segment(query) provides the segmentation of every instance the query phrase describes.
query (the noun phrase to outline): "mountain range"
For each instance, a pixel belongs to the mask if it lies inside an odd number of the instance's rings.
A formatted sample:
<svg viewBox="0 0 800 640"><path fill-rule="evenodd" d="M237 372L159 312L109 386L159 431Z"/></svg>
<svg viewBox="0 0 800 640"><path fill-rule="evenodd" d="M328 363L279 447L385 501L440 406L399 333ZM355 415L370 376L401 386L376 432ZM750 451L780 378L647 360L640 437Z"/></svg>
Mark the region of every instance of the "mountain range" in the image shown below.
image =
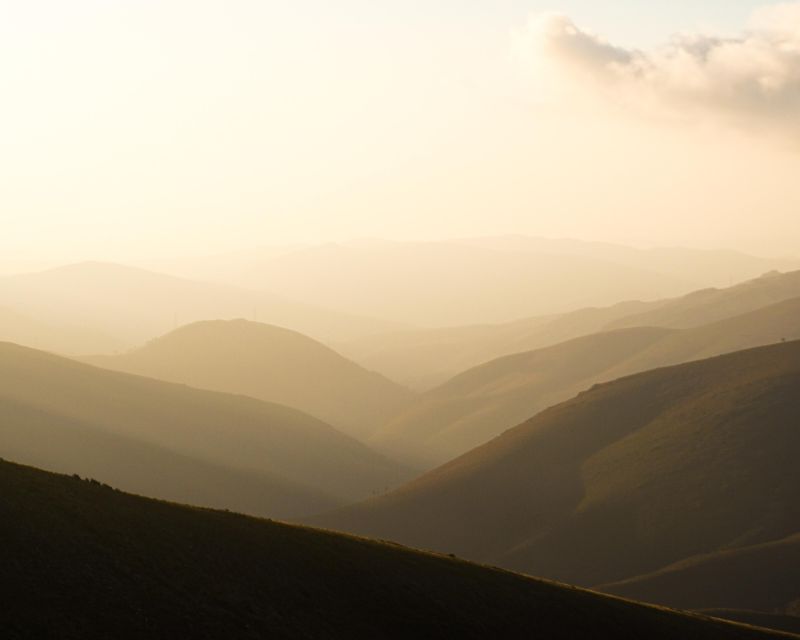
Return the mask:
<svg viewBox="0 0 800 640"><path fill-rule="evenodd" d="M121 349L133 347L155 336L194 321L239 318L253 318L294 329L323 340L341 340L403 328L401 323L353 316L294 301L275 294L186 279L111 263L85 262L38 272L0 277L0 306L48 325L81 327L83 331L102 335L95 343L64 341L61 351L67 353L102 353L108 350L108 337ZM46 343L40 341L30 346L41 347Z"/></svg>
<svg viewBox="0 0 800 640"><path fill-rule="evenodd" d="M86 358L86 362L106 368L190 385L196 387L240 394L293 407L312 415L355 437L366 439L412 402L414 394L401 386L346 359L321 343L291 330L239 319L231 321L209 321L194 323L152 340L142 347L124 354Z"/></svg>
<svg viewBox="0 0 800 640"><path fill-rule="evenodd" d="M622 328L655 327L686 329L721 321L800 296L800 270L786 273L771 273L722 289L701 289L680 297L655 300L620 302L607 307L584 308L552 316L534 317L504 324L451 327L433 330L409 330L364 336L337 344L337 350L368 368L382 373L392 379L419 390L427 390L468 369L503 356L539 349L590 334Z"/></svg>
<svg viewBox="0 0 800 640"><path fill-rule="evenodd" d="M0 343L0 433L0 456L53 470L97 476L122 488L157 497L275 517L296 516L368 496L408 478L410 472L321 421L294 409L242 396L225 394L104 370L61 357L7 343Z"/></svg>
<svg viewBox="0 0 800 640"><path fill-rule="evenodd" d="M546 408L571 397L594 384L647 370L789 340L800 339L800 296L725 320L689 329L646 327L619 329L584 336L550 347L500 358L471 369L419 397L408 410L387 424L371 441L376 447L422 465L440 464L485 442Z"/></svg>
<svg viewBox="0 0 800 640"><path fill-rule="evenodd" d="M413 551L393 545L327 533L222 512L186 507L128 495L94 480L55 475L0 461L0 522L15 524L0 528L0 585L3 595L0 618L4 639L59 638L63 640L128 639L148 637L209 639L228 638L529 638L532 634L554 640L571 640L575 638L737 640L787 637L778 633L640 604L472 564L457 559Z"/></svg>
<svg viewBox="0 0 800 640"><path fill-rule="evenodd" d="M650 371L601 384L543 412L485 444L386 495L306 521L313 524L449 553L531 574L588 586L602 585L647 575L698 555L750 547L783 539L800 532L800 470L795 461L800 445L800 340ZM800 598L800 582L791 587Z"/></svg>

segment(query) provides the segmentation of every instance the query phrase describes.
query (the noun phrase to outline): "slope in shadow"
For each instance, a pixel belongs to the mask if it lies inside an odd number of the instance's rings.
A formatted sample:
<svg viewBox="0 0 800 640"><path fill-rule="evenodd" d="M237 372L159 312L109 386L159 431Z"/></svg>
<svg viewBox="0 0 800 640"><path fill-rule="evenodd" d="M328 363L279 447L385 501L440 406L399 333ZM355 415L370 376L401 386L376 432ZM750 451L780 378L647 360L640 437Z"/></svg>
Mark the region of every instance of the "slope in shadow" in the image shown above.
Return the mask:
<svg viewBox="0 0 800 640"><path fill-rule="evenodd" d="M771 632L651 607L385 544L223 513L190 508L127 495L101 485L0 462L0 567L0 584L5 598L0 615L4 638L78 639L191 638L199 640L224 638L528 638L532 635L558 640L579 638L735 640L781 637Z"/></svg>

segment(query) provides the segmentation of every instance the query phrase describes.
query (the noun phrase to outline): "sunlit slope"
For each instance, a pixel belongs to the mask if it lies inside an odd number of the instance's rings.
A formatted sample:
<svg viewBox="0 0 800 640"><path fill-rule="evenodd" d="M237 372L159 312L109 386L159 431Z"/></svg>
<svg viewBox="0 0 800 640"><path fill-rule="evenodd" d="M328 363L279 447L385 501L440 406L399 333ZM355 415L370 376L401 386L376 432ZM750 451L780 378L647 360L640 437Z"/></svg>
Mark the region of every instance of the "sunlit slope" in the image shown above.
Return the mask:
<svg viewBox="0 0 800 640"><path fill-rule="evenodd" d="M384 427L371 441L376 447L429 466L441 464L488 441L547 407L571 397L625 358L630 357L663 338L670 330L650 328L642 328L588 336L549 348L502 358L469 370L437 388L421 396L411 408Z"/></svg>
<svg viewBox="0 0 800 640"><path fill-rule="evenodd" d="M378 374L368 371L318 342L291 330L243 320L201 322L186 326L148 343L143 347L124 355L97 357L85 360L99 366L220 391L243 394L296 408L315 416L352 435L363 437L369 436L411 402L414 394Z"/></svg>
<svg viewBox="0 0 800 640"><path fill-rule="evenodd" d="M591 586L645 574L695 555L776 540L800 531L800 401L800 342L790 342L648 372L600 385L544 412L481 447L386 496L315 519L315 523L497 563L526 572Z"/></svg>
<svg viewBox="0 0 800 640"><path fill-rule="evenodd" d="M686 328L699 326L732 317L792 298L800 296L800 270L787 273L769 273L759 278L724 289L708 289L668 301L655 309L632 315L609 324L609 328L653 325L677 328Z"/></svg>
<svg viewBox="0 0 800 640"><path fill-rule="evenodd" d="M763 307L800 297L800 271L781 274L774 273L724 289L706 289L682 297L645 302L629 301L606 307L585 308L549 317L535 317L504 324L394 332L357 338L337 345L340 351L358 362L395 380L421 390L430 389L467 369L504 356L546 347L589 334L623 328L650 326L681 329L698 327L755 311Z"/></svg>
<svg viewBox="0 0 800 640"><path fill-rule="evenodd" d="M800 614L800 533L778 541L713 553L688 559L653 573L600 587L603 591L637 599L688 609L755 609L763 611Z"/></svg>
<svg viewBox="0 0 800 640"><path fill-rule="evenodd" d="M552 347L502 358L472 369L420 397L410 409L387 425L373 440L383 450L397 452L410 459L440 464L485 442L547 407L571 397L594 384L651 369L753 347L800 338L800 298L794 298L750 313L693 329L633 328L595 334L575 339Z"/></svg>
<svg viewBox="0 0 800 640"><path fill-rule="evenodd" d="M291 328L324 340L332 339L341 340L398 328L394 323L356 317L300 303L275 295L223 285L195 281L116 264L91 262L71 265L36 273L0 277L0 306L7 306L38 320L57 325L73 325L103 332L112 336L124 344L133 346L186 323L202 320L225 319L257 316L260 320Z"/></svg>
<svg viewBox="0 0 800 640"><path fill-rule="evenodd" d="M358 442L316 419L293 409L245 397L200 390L189 387L101 369L37 351L3 342L0 346L0 398L7 429L14 429L14 422L6 418L22 411L29 418L39 412L42 424L50 429L63 428L68 441L74 428L127 438L213 465L240 472L278 476L285 483L308 487L342 501L367 496L397 482L399 473L396 466ZM2 442L0 446L24 447L31 453L39 449L51 464L60 452L33 430L15 428L15 441ZM72 443L74 452L85 443L76 435ZM86 456L96 455L87 442ZM131 467L134 477L145 471ZM30 462L36 463L43 458L29 458ZM157 468L150 473L161 475ZM77 465L73 471L82 473Z"/></svg>
<svg viewBox="0 0 800 640"><path fill-rule="evenodd" d="M781 637L770 632L650 607L403 548L221 512L208 511L131 496L99 484L0 462L0 584L4 598L0 613L3 636L11 640L32 638L70 640L149 638L425 638L540 638L571 640L576 638L663 639L733 639Z"/></svg>

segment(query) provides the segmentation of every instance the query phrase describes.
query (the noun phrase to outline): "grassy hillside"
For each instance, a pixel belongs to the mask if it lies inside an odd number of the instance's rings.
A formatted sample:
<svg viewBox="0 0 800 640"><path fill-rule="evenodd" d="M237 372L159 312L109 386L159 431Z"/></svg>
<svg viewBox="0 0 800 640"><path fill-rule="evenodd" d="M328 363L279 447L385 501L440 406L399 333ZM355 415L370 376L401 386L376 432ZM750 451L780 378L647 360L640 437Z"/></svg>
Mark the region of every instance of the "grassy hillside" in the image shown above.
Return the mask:
<svg viewBox="0 0 800 640"><path fill-rule="evenodd" d="M772 272L758 278L724 289L709 289L696 292L661 304L655 309L632 315L611 324L608 328L615 328L652 325L677 328L689 328L719 321L789 299L800 295L800 270L787 273Z"/></svg>
<svg viewBox="0 0 800 640"><path fill-rule="evenodd" d="M654 573L601 587L604 592L687 609L755 609L763 611L800 614L800 533L784 539L763 544L727 550L688 559L665 568Z"/></svg>
<svg viewBox="0 0 800 640"><path fill-rule="evenodd" d="M143 347L123 355L88 358L84 361L107 368L224 392L237 393L293 407L310 414L353 436L367 437L411 402L414 394L382 376L363 369L322 344L293 331L244 320L199 322L181 328L150 342Z"/></svg>
<svg viewBox="0 0 800 640"><path fill-rule="evenodd" d="M148 489L152 485L140 483L148 477L165 479L164 486L153 495L189 499L204 504L207 488L195 492L191 486L177 496L166 481L177 471L163 459L164 451L193 461L191 476L202 476L197 461L231 473L246 495L255 494L255 487L248 486L253 475L280 480L280 487L293 487L290 495L282 497L278 505L291 504L290 496L297 496L299 485L314 498L311 504L301 503L294 514L318 503L320 493L342 502L368 496L404 478L399 467L321 421L293 409L241 396L218 393L105 370L7 343L0 343L0 408L4 437L0 442L0 451L24 453L26 462L86 475L98 465L110 466L110 459L120 460L113 477L104 476L126 488L138 491ZM121 439L138 443L152 464L142 468L126 460L126 446ZM250 502L247 512L269 513L274 504ZM231 504L238 498L232 493L228 499Z"/></svg>
<svg viewBox="0 0 800 640"><path fill-rule="evenodd" d="M421 396L410 409L385 426L373 439L374 445L424 465L440 464L484 443L547 407L569 398L596 383L655 368L718 355L747 348L800 338L800 298L794 298L759 310L694 329L676 330L653 328L635 328L598 333L532 352L516 354L487 363L463 373L441 386Z"/></svg>
<svg viewBox="0 0 800 640"><path fill-rule="evenodd" d="M549 346L581 336L602 331L609 323L632 314L653 308L660 303L624 302L605 308L585 308L562 314L526 318L511 323L464 326L409 330L360 337L337 344L338 350L366 367L380 372L390 378L417 390L429 390L445 382L459 373L497 358Z"/></svg>
<svg viewBox="0 0 800 640"><path fill-rule="evenodd" d="M445 462L483 444L549 406L569 398L603 376L604 372L652 345L671 332L665 329L643 328L592 335L545 349L505 357L464 372L441 386L420 396L408 410L387 424L371 441L377 448L429 468Z"/></svg>
<svg viewBox="0 0 800 640"><path fill-rule="evenodd" d="M71 265L36 273L0 277L0 305L12 308L25 315L50 324L77 326L111 335L124 345L133 346L176 327L194 321L258 316L261 320L294 329L321 340L343 340L401 328L397 323L353 316L301 303L261 291L251 291L230 286L195 281L116 264L90 262Z"/></svg>
<svg viewBox="0 0 800 640"><path fill-rule="evenodd" d="M732 640L782 637L775 633L650 607L400 547L225 513L202 510L131 496L102 485L0 462L0 590L3 594L0 621L4 638L12 640L33 638L67 640L162 638L216 639L221 638L528 638L534 635L554 640L579 638Z"/></svg>
<svg viewBox="0 0 800 640"><path fill-rule="evenodd" d="M677 298L643 302L631 301L600 308L585 308L549 317L535 317L505 324L409 331L361 337L338 345L341 352L364 365L419 390L430 389L465 370L500 357L543 348L589 334L619 329L648 326L680 329L693 328L735 317L800 296L800 271L781 274L774 273L724 289L705 289Z"/></svg>
<svg viewBox="0 0 800 640"><path fill-rule="evenodd" d="M728 354L717 358L651 371L604 384L543 412L505 434L384 497L317 518L313 523L495 563L525 572L590 586L642 575L698 554L764 543L791 535L800 529L800 467L796 464L800 439L800 341Z"/></svg>

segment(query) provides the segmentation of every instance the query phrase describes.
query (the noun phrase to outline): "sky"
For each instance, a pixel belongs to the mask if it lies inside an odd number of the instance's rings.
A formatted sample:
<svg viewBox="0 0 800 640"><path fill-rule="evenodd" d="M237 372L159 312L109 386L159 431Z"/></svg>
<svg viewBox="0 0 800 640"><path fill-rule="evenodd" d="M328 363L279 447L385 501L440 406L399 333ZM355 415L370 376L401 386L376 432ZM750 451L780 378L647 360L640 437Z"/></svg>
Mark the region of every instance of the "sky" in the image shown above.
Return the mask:
<svg viewBox="0 0 800 640"><path fill-rule="evenodd" d="M223 252L256 245L345 240L356 237L427 239L513 233L619 242L641 246L729 247L767 255L800 254L800 191L800 3L712 1L364 0L70 0L0 0L0 223L0 260L126 260Z"/></svg>

